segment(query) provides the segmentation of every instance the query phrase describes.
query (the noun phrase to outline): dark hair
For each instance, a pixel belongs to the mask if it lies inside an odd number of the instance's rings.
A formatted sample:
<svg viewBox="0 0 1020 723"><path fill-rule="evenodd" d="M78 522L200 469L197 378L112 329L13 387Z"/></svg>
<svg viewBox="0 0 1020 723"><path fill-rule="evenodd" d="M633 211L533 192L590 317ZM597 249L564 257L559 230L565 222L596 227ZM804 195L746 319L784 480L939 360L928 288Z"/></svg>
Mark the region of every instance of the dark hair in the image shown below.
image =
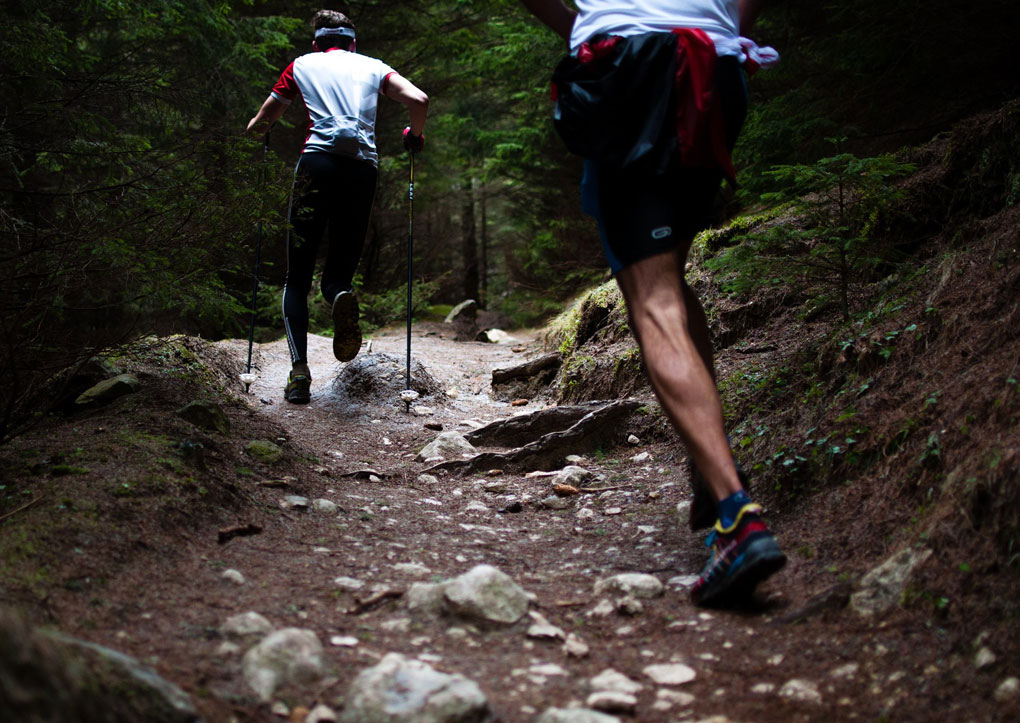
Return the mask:
<svg viewBox="0 0 1020 723"><path fill-rule="evenodd" d="M334 10L323 9L316 12L312 19L312 26L313 32L321 28L331 28L344 27L354 29L354 25L345 14ZM321 52L335 47L344 50L348 50L353 42L351 38L340 36L325 36L315 42Z"/></svg>

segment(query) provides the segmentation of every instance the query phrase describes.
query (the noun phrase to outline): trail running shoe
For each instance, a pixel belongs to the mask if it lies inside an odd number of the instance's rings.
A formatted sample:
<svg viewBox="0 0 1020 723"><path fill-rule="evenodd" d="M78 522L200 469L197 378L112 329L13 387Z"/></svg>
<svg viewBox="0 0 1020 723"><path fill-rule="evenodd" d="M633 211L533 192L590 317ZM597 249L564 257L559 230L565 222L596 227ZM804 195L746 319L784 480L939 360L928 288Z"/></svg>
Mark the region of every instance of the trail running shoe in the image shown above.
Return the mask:
<svg viewBox="0 0 1020 723"><path fill-rule="evenodd" d="M357 300L353 292L344 291L337 294L332 305L332 318L334 326L333 348L334 354L337 360L344 362L354 359L361 347L362 339L359 323L359 309Z"/></svg>
<svg viewBox="0 0 1020 723"><path fill-rule="evenodd" d="M296 404L306 404L310 402L310 387L311 381L310 377L300 374L296 375L290 374L285 389L285 397L287 401Z"/></svg>
<svg viewBox="0 0 1020 723"><path fill-rule="evenodd" d="M689 529L694 532L711 527L717 519L717 504L707 485L706 480L692 460L691 465L691 475L692 499L689 520ZM746 474L739 464L736 464L737 475L745 491L749 486L749 480Z"/></svg>
<svg viewBox="0 0 1020 723"><path fill-rule="evenodd" d="M757 585L782 568L786 562L786 557L760 517L762 506L752 503L743 506L734 523L724 530L718 520L705 542L711 550L710 559L691 591L692 602L701 606L722 606L747 600L752 594Z"/></svg>

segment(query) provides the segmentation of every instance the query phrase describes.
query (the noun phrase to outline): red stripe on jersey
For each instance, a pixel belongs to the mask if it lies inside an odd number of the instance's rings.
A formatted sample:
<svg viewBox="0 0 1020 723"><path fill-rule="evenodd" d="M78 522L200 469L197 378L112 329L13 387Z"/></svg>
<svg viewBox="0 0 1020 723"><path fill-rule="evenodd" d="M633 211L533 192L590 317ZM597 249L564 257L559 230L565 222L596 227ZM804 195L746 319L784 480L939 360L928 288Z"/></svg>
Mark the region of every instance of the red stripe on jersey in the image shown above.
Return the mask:
<svg viewBox="0 0 1020 723"><path fill-rule="evenodd" d="M287 101L292 101L296 99L300 93L300 91L294 76L294 64L292 61L284 70L272 91L274 93Z"/></svg>

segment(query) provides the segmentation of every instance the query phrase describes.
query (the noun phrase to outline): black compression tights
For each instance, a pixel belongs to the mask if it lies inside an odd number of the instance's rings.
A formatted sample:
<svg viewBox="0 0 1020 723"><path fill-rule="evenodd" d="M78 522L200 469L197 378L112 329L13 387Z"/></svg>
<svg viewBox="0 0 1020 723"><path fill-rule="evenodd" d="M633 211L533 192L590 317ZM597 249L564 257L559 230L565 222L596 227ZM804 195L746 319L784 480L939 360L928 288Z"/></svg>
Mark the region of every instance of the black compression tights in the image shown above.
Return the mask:
<svg viewBox="0 0 1020 723"><path fill-rule="evenodd" d="M322 152L304 153L296 166L289 218L292 228L288 235L288 266L283 298L284 323L293 363L305 362L307 357L308 303L320 240L326 231L328 244L321 285L324 299L330 304L338 292L349 290L361 255L371 213L377 178L377 169L367 162Z"/></svg>

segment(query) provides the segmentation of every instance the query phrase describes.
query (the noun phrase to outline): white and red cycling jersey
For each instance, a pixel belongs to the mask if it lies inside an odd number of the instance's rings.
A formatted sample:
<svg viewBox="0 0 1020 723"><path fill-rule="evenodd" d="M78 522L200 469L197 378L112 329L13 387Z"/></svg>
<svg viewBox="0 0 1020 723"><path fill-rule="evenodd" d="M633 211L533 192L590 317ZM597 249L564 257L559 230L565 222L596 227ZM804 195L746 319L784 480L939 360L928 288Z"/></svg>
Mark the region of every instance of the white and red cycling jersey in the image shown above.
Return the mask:
<svg viewBox="0 0 1020 723"><path fill-rule="evenodd" d="M303 99L308 115L308 133L303 152L327 152L365 160L377 166L378 158L375 141L375 128L378 96L384 90L388 77L396 72L381 60L334 48L324 52L313 52L297 58L284 70L272 91L272 97L288 105L299 96Z"/></svg>

